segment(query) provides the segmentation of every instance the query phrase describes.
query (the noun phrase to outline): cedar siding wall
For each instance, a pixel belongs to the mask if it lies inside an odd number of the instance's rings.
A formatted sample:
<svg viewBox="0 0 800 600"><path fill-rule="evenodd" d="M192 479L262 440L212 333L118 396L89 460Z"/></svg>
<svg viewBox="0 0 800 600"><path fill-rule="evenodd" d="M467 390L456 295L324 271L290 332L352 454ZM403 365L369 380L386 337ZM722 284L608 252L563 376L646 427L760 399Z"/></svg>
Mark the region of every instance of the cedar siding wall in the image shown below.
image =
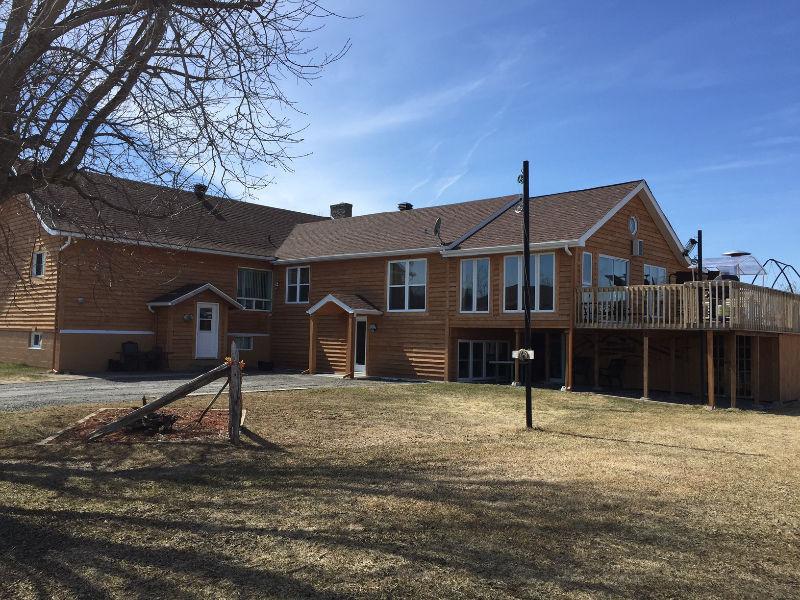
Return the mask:
<svg viewBox="0 0 800 600"><path fill-rule="evenodd" d="M592 253L593 267L593 285L603 286L608 284L598 281L598 259L601 254L629 260L629 285L640 285L644 283L644 264L665 267L669 276L679 270L687 270L686 263L682 264L669 243L664 237L641 199L637 195L593 235L589 239L584 250ZM633 215L638 218L639 226L636 238L644 241L644 257L632 256L631 237L628 228L628 219ZM580 285L579 278L576 285Z"/></svg>
<svg viewBox="0 0 800 600"><path fill-rule="evenodd" d="M118 330L152 332L148 335L123 336L87 334L62 334L61 370L106 370L108 358L115 358L123 337L138 342L141 350L149 350L155 343L171 353L170 368L177 369L206 365L208 361L193 361L195 321L183 322L183 313L196 315L196 303L203 298L220 304L221 356L226 356L231 342L228 332L270 334L272 313L231 310L228 320L228 305L214 294L196 296L182 305L167 309L159 307L154 314L147 309L146 302L189 283L210 283L232 297L236 298L237 268L242 267L271 270L267 262L191 252L178 252L128 245L76 240L63 252L59 292L59 328L70 330ZM254 338L254 351L242 353L243 359L254 366L257 360L270 360L270 337ZM72 350L90 346L88 339L98 340L99 348L90 356L77 356ZM111 338L107 344L99 338Z"/></svg>
<svg viewBox="0 0 800 600"><path fill-rule="evenodd" d="M56 293L58 281L59 247L63 240L47 235L41 227L25 198L20 196L9 200L0 206L0 310L0 362L18 362L45 368L52 368L54 351L56 319ZM32 255L34 251L46 251L45 277L40 278L31 277ZM29 349L30 333L35 330L43 333L42 350Z"/></svg>
<svg viewBox="0 0 800 600"><path fill-rule="evenodd" d="M315 262L310 264L311 287L309 304L285 304L286 267L276 268L278 287L276 291L275 322L273 328L274 360L277 366L285 368L304 369L308 367L308 345L309 317L306 312L311 306L332 292L360 295L385 314L378 316L369 316L368 323L377 325L377 331L368 333L367 373L375 375L442 379L444 375L447 264L439 254L433 255ZM420 313L388 313L386 304L388 260L400 260L405 258L426 258L428 267L427 311ZM317 350L318 372L345 370L346 320L320 316Z"/></svg>

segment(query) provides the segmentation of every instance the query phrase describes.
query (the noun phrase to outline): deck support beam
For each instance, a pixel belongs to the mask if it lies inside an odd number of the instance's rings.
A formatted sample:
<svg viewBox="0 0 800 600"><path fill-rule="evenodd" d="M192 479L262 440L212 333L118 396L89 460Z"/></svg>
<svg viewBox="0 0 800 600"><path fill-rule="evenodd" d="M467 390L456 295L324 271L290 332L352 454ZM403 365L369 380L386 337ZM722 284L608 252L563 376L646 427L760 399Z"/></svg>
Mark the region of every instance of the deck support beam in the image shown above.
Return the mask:
<svg viewBox="0 0 800 600"><path fill-rule="evenodd" d="M649 394L650 389L649 380L649 345L650 337L648 333L644 331L643 336L643 392L642 399L649 399L650 395Z"/></svg>
<svg viewBox="0 0 800 600"><path fill-rule="evenodd" d="M706 333L706 373L707 383L708 405L712 410L715 406L715 380L714 357L714 332L709 329Z"/></svg>
<svg viewBox="0 0 800 600"><path fill-rule="evenodd" d="M738 381L737 374L737 347L736 349L737 338L735 332L731 332L728 337L728 365L729 387L730 408L736 408L737 398L737 385Z"/></svg>
<svg viewBox="0 0 800 600"><path fill-rule="evenodd" d="M347 341L346 364L346 373L345 378L354 379L354 333L355 317L349 314L346 315L347 323Z"/></svg>
<svg viewBox="0 0 800 600"><path fill-rule="evenodd" d="M316 352L317 330L317 319L315 315L311 315L309 323L309 338L308 361L308 374L316 374L317 363L316 359L317 357Z"/></svg>
<svg viewBox="0 0 800 600"><path fill-rule="evenodd" d="M751 352L751 382L753 401L756 406L760 405L761 396L760 391L760 337L756 335L752 337Z"/></svg>
<svg viewBox="0 0 800 600"><path fill-rule="evenodd" d="M574 327L570 326L567 333L566 364L565 389L570 392L573 388L574 355L573 357L574 347Z"/></svg>
<svg viewBox="0 0 800 600"><path fill-rule="evenodd" d="M593 369L593 389L596 391L600 390L600 335L596 332L593 337L594 346Z"/></svg>

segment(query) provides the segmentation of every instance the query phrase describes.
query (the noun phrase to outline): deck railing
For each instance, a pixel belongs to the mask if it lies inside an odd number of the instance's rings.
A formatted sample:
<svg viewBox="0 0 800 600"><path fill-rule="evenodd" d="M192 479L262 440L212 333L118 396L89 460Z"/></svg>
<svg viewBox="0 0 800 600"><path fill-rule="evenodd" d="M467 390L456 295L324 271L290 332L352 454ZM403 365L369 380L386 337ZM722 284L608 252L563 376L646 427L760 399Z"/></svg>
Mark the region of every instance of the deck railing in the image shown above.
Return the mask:
<svg viewBox="0 0 800 600"><path fill-rule="evenodd" d="M800 332L800 295L734 281L705 281L682 284L648 285L620 287L582 287L576 289L576 326L590 328L737 330L769 332Z"/></svg>

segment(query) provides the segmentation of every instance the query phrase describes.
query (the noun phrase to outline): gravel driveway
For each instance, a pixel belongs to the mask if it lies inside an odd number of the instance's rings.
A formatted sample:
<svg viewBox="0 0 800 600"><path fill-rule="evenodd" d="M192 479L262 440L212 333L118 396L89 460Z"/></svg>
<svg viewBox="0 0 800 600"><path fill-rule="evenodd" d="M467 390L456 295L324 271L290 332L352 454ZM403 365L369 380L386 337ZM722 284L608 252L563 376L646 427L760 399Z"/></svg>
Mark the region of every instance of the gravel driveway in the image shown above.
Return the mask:
<svg viewBox="0 0 800 600"><path fill-rule="evenodd" d="M164 377L135 377L127 376L89 377L73 380L0 384L0 411L15 411L36 409L48 406L74 404L88 402L101 402L108 403L140 401L144 394L150 401L168 392L197 375L198 374L175 374ZM271 373L245 375L242 387L244 391L271 391L291 389L305 389L322 387L365 386L387 385L391 382L384 380L359 379L349 380L331 376ZM215 394L224 382L218 380L199 390L200 394Z"/></svg>

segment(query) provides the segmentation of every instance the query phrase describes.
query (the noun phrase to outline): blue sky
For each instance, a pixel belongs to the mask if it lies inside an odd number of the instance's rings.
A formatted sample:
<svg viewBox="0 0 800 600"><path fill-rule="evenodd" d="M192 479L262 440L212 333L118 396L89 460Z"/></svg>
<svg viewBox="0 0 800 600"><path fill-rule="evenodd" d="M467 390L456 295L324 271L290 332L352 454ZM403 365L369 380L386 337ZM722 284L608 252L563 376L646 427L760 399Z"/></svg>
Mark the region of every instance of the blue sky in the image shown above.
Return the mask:
<svg viewBox="0 0 800 600"><path fill-rule="evenodd" d="M353 49L312 85L287 83L287 91L305 113L293 116L295 126L308 125L298 148L293 173L273 172L274 184L256 194L264 203L325 214L331 202L353 202L356 214L394 209L402 200L425 206L514 193L521 160L531 160L535 195L645 178L683 240L703 227L708 256L733 248L750 250L763 260L774 255L800 265L800 5L796 2L626 2L442 1L368 2L352 0L329 3L333 9L359 19L330 21L313 39L322 48L334 49L349 38Z"/></svg>

